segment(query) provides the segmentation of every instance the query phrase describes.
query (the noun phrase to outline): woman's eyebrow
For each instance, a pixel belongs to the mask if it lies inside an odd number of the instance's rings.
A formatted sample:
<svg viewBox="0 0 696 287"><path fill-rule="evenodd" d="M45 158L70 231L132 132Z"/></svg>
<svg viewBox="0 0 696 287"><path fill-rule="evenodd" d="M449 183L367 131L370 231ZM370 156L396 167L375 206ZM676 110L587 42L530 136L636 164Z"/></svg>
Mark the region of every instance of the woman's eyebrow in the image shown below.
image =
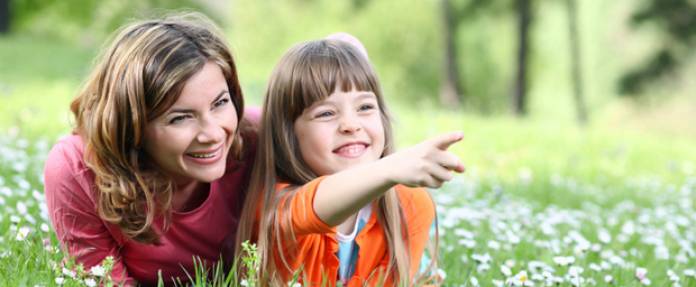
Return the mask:
<svg viewBox="0 0 696 287"><path fill-rule="evenodd" d="M168 114L173 113L192 113L196 111L193 109L175 109L177 108L169 110ZM224 90L220 92L211 103L215 103L216 102L227 93L230 93L226 90Z"/></svg>
<svg viewBox="0 0 696 287"><path fill-rule="evenodd" d="M216 102L222 97L226 94L230 93L226 90L222 90L214 99L211 103L212 104Z"/></svg>
<svg viewBox="0 0 696 287"><path fill-rule="evenodd" d="M192 109L171 109L168 113L168 114L175 113L192 113L195 111Z"/></svg>

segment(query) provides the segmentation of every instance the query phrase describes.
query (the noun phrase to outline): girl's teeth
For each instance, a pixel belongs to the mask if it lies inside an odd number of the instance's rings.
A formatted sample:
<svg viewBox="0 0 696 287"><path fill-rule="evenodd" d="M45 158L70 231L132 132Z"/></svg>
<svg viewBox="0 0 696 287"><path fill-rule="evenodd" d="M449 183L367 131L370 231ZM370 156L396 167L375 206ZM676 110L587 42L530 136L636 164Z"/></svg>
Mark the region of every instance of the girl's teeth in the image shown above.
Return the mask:
<svg viewBox="0 0 696 287"><path fill-rule="evenodd" d="M351 145L342 148L338 151L340 154L349 155L356 155L362 152L365 148L365 146L361 145Z"/></svg>

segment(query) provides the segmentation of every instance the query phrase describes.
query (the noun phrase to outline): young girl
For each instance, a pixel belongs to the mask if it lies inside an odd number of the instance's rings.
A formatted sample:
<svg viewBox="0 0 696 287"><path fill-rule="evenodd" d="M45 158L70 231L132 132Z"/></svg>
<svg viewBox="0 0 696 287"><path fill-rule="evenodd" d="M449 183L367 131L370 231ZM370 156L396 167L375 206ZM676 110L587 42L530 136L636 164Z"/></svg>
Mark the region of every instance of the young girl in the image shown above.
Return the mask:
<svg viewBox="0 0 696 287"><path fill-rule="evenodd" d="M259 141L259 152L239 231L239 241L258 235L263 283L275 286L285 285L297 273L301 282L311 285L335 285L338 281L347 286L412 284L414 280L435 216L434 204L426 191L415 186L435 187L452 178L451 171L462 172L464 168L457 157L447 151L448 146L462 139L461 133L445 134L394 154L391 125L375 73L364 55L349 43L337 40L320 40L300 44L290 49L282 58L272 74L266 95ZM255 229L252 222L258 220Z"/></svg>

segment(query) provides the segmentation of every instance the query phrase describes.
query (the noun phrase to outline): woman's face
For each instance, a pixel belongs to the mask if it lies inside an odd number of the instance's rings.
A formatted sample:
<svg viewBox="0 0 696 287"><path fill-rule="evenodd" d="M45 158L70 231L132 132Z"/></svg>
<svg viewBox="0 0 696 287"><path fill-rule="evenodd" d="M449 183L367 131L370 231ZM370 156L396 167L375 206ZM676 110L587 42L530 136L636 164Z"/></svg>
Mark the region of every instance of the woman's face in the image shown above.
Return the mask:
<svg viewBox="0 0 696 287"><path fill-rule="evenodd" d="M231 146L238 123L236 110L223 74L219 66L212 62L207 62L204 67L187 81L178 99L165 113L148 123L145 132L145 150L156 165L167 174L173 177L177 183L182 184L192 180L206 182L210 182L221 177L225 173L227 155Z"/></svg>

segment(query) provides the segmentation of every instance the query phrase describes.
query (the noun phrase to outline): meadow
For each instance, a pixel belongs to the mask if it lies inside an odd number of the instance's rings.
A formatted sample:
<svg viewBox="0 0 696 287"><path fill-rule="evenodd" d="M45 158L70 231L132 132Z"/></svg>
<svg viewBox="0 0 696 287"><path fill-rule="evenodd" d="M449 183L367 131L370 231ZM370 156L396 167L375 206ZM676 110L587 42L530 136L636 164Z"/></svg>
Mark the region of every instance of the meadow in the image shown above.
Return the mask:
<svg viewBox="0 0 696 287"><path fill-rule="evenodd" d="M409 146L444 131L463 130L466 139L452 148L468 166L465 173L432 194L438 204L441 276L445 278L445 286L696 286L696 140L693 136L599 124L579 127L571 122L539 117L523 120L503 116L489 117L442 110L431 107L415 107L405 102L393 102L398 146ZM63 266L65 255L60 249L47 217L42 182L43 162L53 142L70 131L69 103L88 69L95 50L44 39L13 36L0 39L0 234L0 286L97 286L103 278L103 269L80 270ZM259 94L251 94L250 103L259 104Z"/></svg>

